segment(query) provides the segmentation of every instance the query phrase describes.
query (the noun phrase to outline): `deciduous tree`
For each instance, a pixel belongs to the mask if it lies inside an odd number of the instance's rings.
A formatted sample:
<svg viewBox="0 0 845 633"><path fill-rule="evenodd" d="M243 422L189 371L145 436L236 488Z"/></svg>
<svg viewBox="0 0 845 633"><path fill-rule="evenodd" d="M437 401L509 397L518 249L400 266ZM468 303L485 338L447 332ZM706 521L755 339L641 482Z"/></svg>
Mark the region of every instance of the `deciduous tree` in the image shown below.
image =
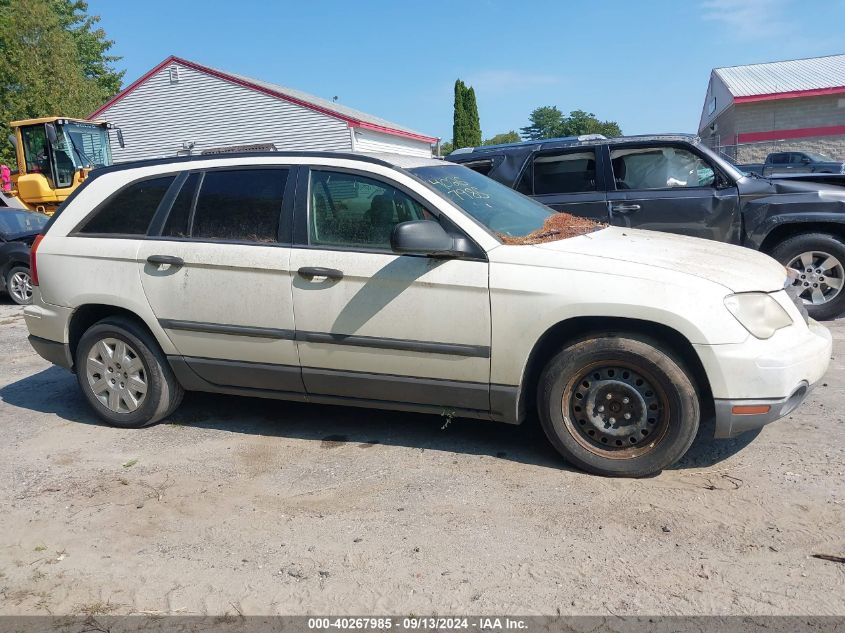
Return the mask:
<svg viewBox="0 0 845 633"><path fill-rule="evenodd" d="M83 118L119 89L122 73L115 73L108 65L117 59L104 53L111 46L101 29L91 29L96 20L85 15L86 3L67 0L0 0L0 119L0 162L15 166L14 150L7 140L9 133L8 122L16 119L61 115Z"/></svg>

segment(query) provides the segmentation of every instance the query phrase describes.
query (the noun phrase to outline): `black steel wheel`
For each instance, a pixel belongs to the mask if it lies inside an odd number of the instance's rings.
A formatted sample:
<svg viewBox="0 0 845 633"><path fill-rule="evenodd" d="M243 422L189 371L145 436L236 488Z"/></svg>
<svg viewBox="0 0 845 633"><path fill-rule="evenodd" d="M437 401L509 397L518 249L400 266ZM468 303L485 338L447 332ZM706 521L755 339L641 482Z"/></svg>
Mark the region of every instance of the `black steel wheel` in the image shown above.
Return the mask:
<svg viewBox="0 0 845 633"><path fill-rule="evenodd" d="M699 425L699 403L694 380L683 364L671 351L661 350L658 342L638 335L612 334L582 339L568 345L548 363L540 379L538 405L542 425L550 441L567 460L582 469L602 475L639 477L656 473L680 459L692 443Z"/></svg>

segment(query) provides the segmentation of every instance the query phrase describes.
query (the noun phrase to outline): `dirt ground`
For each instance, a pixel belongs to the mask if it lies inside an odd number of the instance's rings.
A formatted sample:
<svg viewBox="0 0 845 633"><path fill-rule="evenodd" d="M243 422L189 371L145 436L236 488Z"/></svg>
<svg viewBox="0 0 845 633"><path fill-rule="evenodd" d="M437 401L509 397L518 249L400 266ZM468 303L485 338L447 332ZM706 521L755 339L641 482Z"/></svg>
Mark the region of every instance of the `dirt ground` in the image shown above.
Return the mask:
<svg viewBox="0 0 845 633"><path fill-rule="evenodd" d="M610 480L578 473L561 462L535 426L514 427L457 419L447 426L437 417L190 393L171 422L143 430L119 430L101 425L88 410L71 374L48 364L29 349L21 309L3 299L0 312L0 614L140 613L185 614L628 614L845 614L845 565L812 558L811 554L845 555L845 321L831 324L836 341L832 366L824 382L795 414L753 436L725 442L701 437L678 467L645 480Z"/></svg>

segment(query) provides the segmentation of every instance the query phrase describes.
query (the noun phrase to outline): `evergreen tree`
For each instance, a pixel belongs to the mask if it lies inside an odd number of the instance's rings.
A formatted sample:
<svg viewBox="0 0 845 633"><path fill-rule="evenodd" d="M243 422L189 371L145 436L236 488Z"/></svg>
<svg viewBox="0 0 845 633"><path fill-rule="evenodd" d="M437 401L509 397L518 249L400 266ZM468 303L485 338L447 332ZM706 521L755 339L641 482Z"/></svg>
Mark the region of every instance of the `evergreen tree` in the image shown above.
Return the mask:
<svg viewBox="0 0 845 633"><path fill-rule="evenodd" d="M474 87L464 88L464 109L467 119L467 124L466 137L464 146L473 147L481 145L482 141L480 123Z"/></svg>
<svg viewBox="0 0 845 633"><path fill-rule="evenodd" d="M464 107L464 100L463 96L465 88L464 83L459 79L455 81L454 90L453 119L453 135L452 144L453 148L457 148L464 147L463 141L466 134L466 115Z"/></svg>

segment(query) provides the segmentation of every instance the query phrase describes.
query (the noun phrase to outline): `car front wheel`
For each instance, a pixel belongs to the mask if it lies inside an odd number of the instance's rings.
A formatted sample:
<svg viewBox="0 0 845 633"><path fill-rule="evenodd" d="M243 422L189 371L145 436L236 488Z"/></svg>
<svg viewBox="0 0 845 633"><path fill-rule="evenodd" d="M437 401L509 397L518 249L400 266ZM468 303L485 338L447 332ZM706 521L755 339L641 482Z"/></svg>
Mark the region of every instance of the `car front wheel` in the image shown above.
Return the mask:
<svg viewBox="0 0 845 633"><path fill-rule="evenodd" d="M140 428L159 421L174 411L182 399L183 389L176 379L163 353L150 333L135 321L121 317L110 317L97 322L85 332L77 346L75 362L78 383L84 395L96 413L110 425L126 428Z"/></svg>
<svg viewBox="0 0 845 633"><path fill-rule="evenodd" d="M771 252L771 256L784 265L796 271L795 286L811 317L820 320L832 319L845 312L845 293L842 288L845 283L845 246L838 237L824 233L808 233L789 238L777 245Z"/></svg>
<svg viewBox="0 0 845 633"><path fill-rule="evenodd" d="M601 475L636 477L648 476L672 465L686 453L697 433L700 415L699 402L693 380L681 362L672 355L660 349L656 341L636 335L619 334L597 336L573 342L560 351L547 365L540 378L538 397L538 408L543 429L550 441L566 460L584 470Z"/></svg>

